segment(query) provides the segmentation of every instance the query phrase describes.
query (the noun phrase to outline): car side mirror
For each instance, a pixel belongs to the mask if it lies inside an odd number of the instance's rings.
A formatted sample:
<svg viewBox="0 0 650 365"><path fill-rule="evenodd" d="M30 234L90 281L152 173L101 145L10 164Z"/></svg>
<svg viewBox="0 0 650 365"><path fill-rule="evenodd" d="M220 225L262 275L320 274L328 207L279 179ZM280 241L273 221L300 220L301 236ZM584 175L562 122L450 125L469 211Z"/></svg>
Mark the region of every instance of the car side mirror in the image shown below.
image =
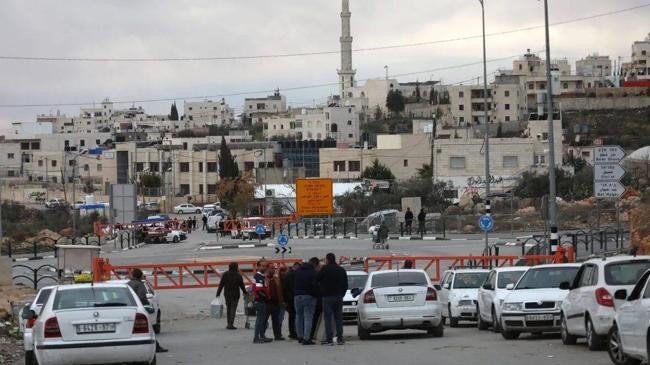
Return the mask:
<svg viewBox="0 0 650 365"><path fill-rule="evenodd" d="M627 298L627 290L625 289L618 289L614 294L614 298L618 300L626 300Z"/></svg>
<svg viewBox="0 0 650 365"><path fill-rule="evenodd" d="M154 308L152 306L148 305L144 306L144 308L145 309L147 313L152 314L155 312Z"/></svg>
<svg viewBox="0 0 650 365"><path fill-rule="evenodd" d="M146 296L147 299L153 299L154 297L154 295L150 293L147 293Z"/></svg>
<svg viewBox="0 0 650 365"><path fill-rule="evenodd" d="M513 290L515 286L515 284L514 283L510 283L506 285L506 290Z"/></svg>
<svg viewBox="0 0 650 365"><path fill-rule="evenodd" d="M37 318L36 312L28 308L30 307L25 307L22 312L21 315L22 319L27 320L32 320Z"/></svg>
<svg viewBox="0 0 650 365"><path fill-rule="evenodd" d="M559 289L564 290L570 290L571 288L571 284L567 281L563 281L565 282L561 282L559 286Z"/></svg>
<svg viewBox="0 0 650 365"><path fill-rule="evenodd" d="M482 287L483 289L488 290L493 290L492 286L488 283L485 283Z"/></svg>
<svg viewBox="0 0 650 365"><path fill-rule="evenodd" d="M433 286L436 291L439 291L443 288L438 284L434 284Z"/></svg>
<svg viewBox="0 0 650 365"><path fill-rule="evenodd" d="M442 288L447 289L451 288L450 287L450 285L448 283L444 283L446 284L443 284Z"/></svg>
<svg viewBox="0 0 650 365"><path fill-rule="evenodd" d="M361 294L362 290L361 288L353 288L352 290L351 288L351 293L354 298L358 297Z"/></svg>

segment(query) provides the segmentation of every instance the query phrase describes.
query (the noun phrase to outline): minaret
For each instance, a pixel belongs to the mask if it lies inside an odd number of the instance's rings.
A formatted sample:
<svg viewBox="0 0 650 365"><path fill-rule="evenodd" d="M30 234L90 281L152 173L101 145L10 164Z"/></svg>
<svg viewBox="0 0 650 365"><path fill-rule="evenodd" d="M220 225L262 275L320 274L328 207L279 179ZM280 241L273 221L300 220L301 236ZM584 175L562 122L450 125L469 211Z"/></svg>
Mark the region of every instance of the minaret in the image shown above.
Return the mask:
<svg viewBox="0 0 650 365"><path fill-rule="evenodd" d="M350 23L351 13L349 9L349 0L342 0L341 24L342 30L340 39L341 49L341 67L338 71L339 79L339 91L341 98L345 98L344 90L350 87L357 86L354 78L356 71L352 69L352 43L353 39L351 35L351 27Z"/></svg>

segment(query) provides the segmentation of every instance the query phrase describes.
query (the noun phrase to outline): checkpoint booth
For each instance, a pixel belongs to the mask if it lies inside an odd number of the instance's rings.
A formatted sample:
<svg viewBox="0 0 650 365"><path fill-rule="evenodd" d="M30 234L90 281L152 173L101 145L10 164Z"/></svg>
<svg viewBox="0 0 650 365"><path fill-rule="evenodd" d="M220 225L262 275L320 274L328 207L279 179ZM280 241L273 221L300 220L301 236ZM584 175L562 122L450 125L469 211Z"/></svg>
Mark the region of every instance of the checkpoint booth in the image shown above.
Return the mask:
<svg viewBox="0 0 650 365"><path fill-rule="evenodd" d="M57 265L58 275L62 284L71 283L92 282L92 269L94 259L100 257L100 246L88 245L55 245L58 251L57 260Z"/></svg>

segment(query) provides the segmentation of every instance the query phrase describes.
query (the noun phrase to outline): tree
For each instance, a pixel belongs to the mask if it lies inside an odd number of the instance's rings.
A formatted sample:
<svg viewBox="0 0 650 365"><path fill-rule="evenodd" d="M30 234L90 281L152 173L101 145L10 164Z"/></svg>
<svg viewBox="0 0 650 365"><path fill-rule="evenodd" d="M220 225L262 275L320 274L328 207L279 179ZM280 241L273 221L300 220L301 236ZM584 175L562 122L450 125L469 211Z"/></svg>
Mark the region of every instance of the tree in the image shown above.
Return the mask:
<svg viewBox="0 0 650 365"><path fill-rule="evenodd" d="M404 111L405 107L405 99L400 90L390 90L387 96L386 103L386 107L392 112L396 115Z"/></svg>
<svg viewBox="0 0 650 365"><path fill-rule="evenodd" d="M365 168L361 176L363 178L371 179L376 180L393 180L396 178L392 173L389 168L379 162L378 159L375 159L372 165Z"/></svg>
<svg viewBox="0 0 650 365"><path fill-rule="evenodd" d="M416 169L418 177L423 178L431 179L433 176L433 172L432 165L430 164L423 164L421 168Z"/></svg>
<svg viewBox="0 0 650 365"><path fill-rule="evenodd" d="M383 117L383 113L380 107L380 106L377 105L374 112L374 120L377 121L382 119Z"/></svg>
<svg viewBox="0 0 650 365"><path fill-rule="evenodd" d="M162 185L162 180L161 176L155 173L151 172L147 172L140 175L139 187L142 191L144 195L155 195L157 194L152 194L152 190L159 189Z"/></svg>
<svg viewBox="0 0 650 365"><path fill-rule="evenodd" d="M245 174L247 175L223 179L219 182L217 194L222 205L230 210L234 215L246 215L248 209L248 205L254 200L255 185L252 183L253 179L250 174Z"/></svg>
<svg viewBox="0 0 650 365"><path fill-rule="evenodd" d="M416 87L415 91L416 95L416 102L418 102L418 104L421 100L421 95L419 85L419 81L416 81Z"/></svg>
<svg viewBox="0 0 650 365"><path fill-rule="evenodd" d="M219 162L219 175L221 179L235 178L239 176L239 169L234 157L233 157L229 148L226 143L225 137L222 136L222 142L221 140L220 150L218 158Z"/></svg>
<svg viewBox="0 0 650 365"><path fill-rule="evenodd" d="M171 109L169 117L170 121L178 121L179 119L178 111L176 105L175 101L171 106Z"/></svg>

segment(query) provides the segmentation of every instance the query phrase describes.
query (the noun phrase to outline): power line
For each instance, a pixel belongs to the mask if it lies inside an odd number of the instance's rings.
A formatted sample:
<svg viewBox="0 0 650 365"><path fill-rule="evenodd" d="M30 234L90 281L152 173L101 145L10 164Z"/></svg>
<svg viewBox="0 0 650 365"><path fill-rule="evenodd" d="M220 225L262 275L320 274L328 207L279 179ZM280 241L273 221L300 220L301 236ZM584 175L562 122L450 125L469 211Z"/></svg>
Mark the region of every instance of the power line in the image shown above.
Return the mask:
<svg viewBox="0 0 650 365"><path fill-rule="evenodd" d="M181 96L165 98L134 100L124 100L112 101L113 104L140 104L181 100L205 99L216 98L239 96L268 93L273 93L275 89L269 90L246 91L215 95L193 96ZM73 103L15 104L0 104L0 108L26 108L43 107L84 106L96 104L96 102L72 102ZM463 68L482 64L483 61L474 62L440 67L431 69L393 75L389 75L390 78L444 71ZM285 88L281 88L282 91L296 91L301 90L335 86L339 85L338 81L329 83L316 84L292 87ZM488 63L492 63L512 59L523 55L519 54L487 60ZM363 82L377 78L365 78L357 81Z"/></svg>
<svg viewBox="0 0 650 365"><path fill-rule="evenodd" d="M186 62L211 61L265 59L339 54L341 50L331 50L327 51L297 52L275 54L257 55L227 56L189 57L133 58L121 58L101 57L97 58L81 57L66 57L7 55L0 55L0 60L21 61L64 62ZM352 52L364 52L393 49L417 47L463 41L481 38L483 35L471 35L430 41L352 49ZM640 5L587 16L575 18L550 24L550 26L558 26L595 19L608 16L636 10L650 6L650 3ZM493 37L545 28L544 25L531 26L486 34L486 37Z"/></svg>

